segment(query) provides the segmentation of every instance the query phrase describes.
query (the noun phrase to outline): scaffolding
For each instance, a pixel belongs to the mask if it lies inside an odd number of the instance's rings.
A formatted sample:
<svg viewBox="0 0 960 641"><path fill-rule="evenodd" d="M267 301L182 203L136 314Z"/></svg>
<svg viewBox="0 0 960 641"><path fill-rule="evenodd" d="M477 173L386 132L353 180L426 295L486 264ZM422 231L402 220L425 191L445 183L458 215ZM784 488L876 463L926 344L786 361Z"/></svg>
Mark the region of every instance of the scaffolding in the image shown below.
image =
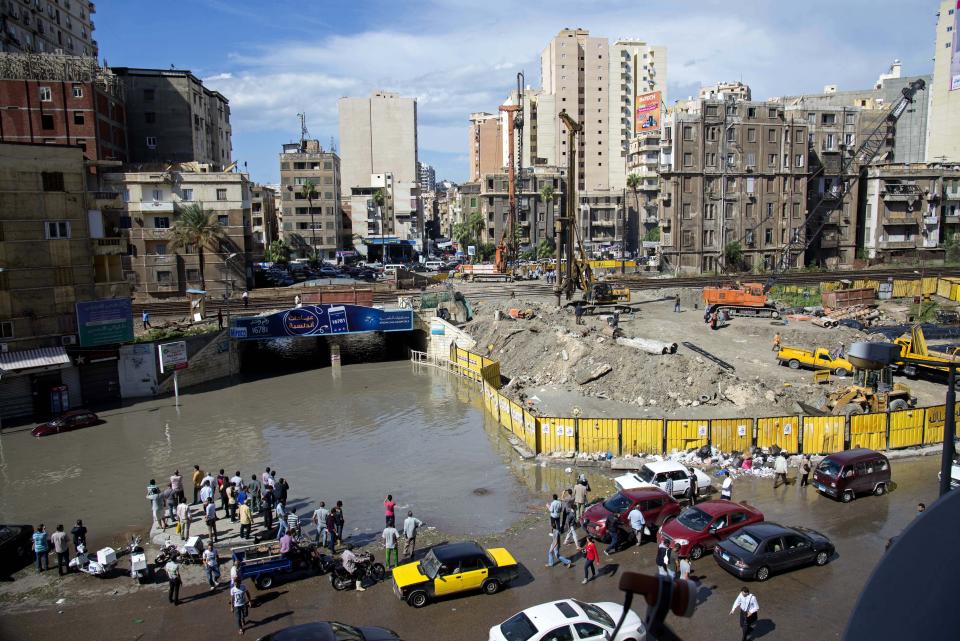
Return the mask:
<svg viewBox="0 0 960 641"><path fill-rule="evenodd" d="M100 67L94 58L57 54L5 53L0 55L0 80L40 80L64 82L91 83L104 92L119 99L123 99L123 86L119 79L108 68Z"/></svg>

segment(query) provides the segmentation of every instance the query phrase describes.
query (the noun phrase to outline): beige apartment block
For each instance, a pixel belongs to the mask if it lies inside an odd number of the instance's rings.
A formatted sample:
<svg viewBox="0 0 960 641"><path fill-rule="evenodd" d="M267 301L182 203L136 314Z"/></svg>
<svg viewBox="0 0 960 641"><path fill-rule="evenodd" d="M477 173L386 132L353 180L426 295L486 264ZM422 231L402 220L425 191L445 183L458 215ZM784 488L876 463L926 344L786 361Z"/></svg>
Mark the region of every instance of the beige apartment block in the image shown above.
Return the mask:
<svg viewBox="0 0 960 641"><path fill-rule="evenodd" d="M341 197L341 159L335 152L324 150L317 140L305 140L301 143L285 144L279 157L280 167L280 184L279 189L282 206L282 224L281 235L301 257L308 257L312 252L311 245L321 259L335 259L342 232ZM302 189L307 182L312 182L316 193L311 206Z"/></svg>
<svg viewBox="0 0 960 641"><path fill-rule="evenodd" d="M495 173L503 168L504 156L504 134L499 114L494 114L483 112L477 112L470 115L470 123L468 139L468 145L470 152L470 181L477 181L482 174Z"/></svg>
<svg viewBox="0 0 960 641"><path fill-rule="evenodd" d="M9 0L0 4L0 52L19 53L61 53L98 59L99 55L98 44L93 38L94 25L92 16L96 11L96 4L87 0Z"/></svg>
<svg viewBox="0 0 960 641"><path fill-rule="evenodd" d="M418 182L417 167L417 104L415 99L403 97L395 93L383 91L374 91L369 98L345 97L338 100L339 120L340 154L342 165L342 193L348 196L352 187L366 185L371 174L391 173L397 182L414 183Z"/></svg>
<svg viewBox="0 0 960 641"><path fill-rule="evenodd" d="M669 270L678 272L705 273L723 269L723 247L738 241L743 249L744 263L741 267L759 271L772 269L779 254L793 239L803 241L808 167L808 126L806 120L789 118L778 103L706 100L689 110L675 109L665 120L661 149L663 162L659 217L663 257ZM803 256L798 256L793 266L803 266Z"/></svg>
<svg viewBox="0 0 960 641"><path fill-rule="evenodd" d="M276 209L276 202L277 194L271 186L253 183L251 187L251 206L252 248L254 260L262 260L264 251L269 244L278 238L278 225Z"/></svg>
<svg viewBox="0 0 960 641"><path fill-rule="evenodd" d="M521 249L535 247L542 240L554 238L554 218L561 215L565 190L564 170L552 167L526 167L517 178L517 198L520 212L516 220L518 242ZM479 187L478 193L463 194L468 199L464 209L471 211L480 211L484 217L486 225L483 243L498 244L509 226L509 215L508 174L501 172L484 175L478 183ZM554 201L544 201L541 192L548 185L554 192ZM460 187L466 191L467 184Z"/></svg>
<svg viewBox="0 0 960 641"><path fill-rule="evenodd" d="M927 134L926 161L931 162L960 162L960 7L955 0L940 0L934 43L934 63L933 78L929 91L929 116Z"/></svg>
<svg viewBox="0 0 960 641"><path fill-rule="evenodd" d="M193 164L173 167L165 171L108 173L102 176L103 189L120 195L119 207L104 210L105 225L112 229L119 228L121 236L129 245L122 261L124 276L133 283L138 298L159 298L185 295L187 289L204 287L213 300L236 295L248 287L253 278L249 266L252 257L252 239L250 182L247 174L213 171L206 171L207 167ZM201 280L199 253L195 247L174 249L170 229L177 219L180 207L199 203L204 210L214 212L226 235L215 247L204 247L203 284Z"/></svg>

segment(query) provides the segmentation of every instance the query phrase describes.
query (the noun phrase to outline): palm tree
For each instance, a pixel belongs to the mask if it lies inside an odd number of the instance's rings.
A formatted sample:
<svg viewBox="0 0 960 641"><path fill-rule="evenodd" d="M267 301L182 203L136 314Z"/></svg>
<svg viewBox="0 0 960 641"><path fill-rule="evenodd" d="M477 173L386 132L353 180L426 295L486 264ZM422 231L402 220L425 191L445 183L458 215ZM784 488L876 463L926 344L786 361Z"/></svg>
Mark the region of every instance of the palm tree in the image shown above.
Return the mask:
<svg viewBox="0 0 960 641"><path fill-rule="evenodd" d="M226 237L223 227L218 221L215 214L212 210L204 210L202 202L195 202L187 205L177 205L178 218L169 229L172 250L195 246L198 252L200 284L202 289L206 289L204 273L205 269L204 247L216 249Z"/></svg>
<svg viewBox="0 0 960 641"><path fill-rule="evenodd" d="M381 262L386 265L386 247L384 238L385 234L385 231L383 207L385 203L385 193L383 189L378 189L373 192L372 198L377 208L378 215L380 222L381 252Z"/></svg>
<svg viewBox="0 0 960 641"><path fill-rule="evenodd" d="M480 249L483 239L483 233L486 227L486 222L482 213L478 212L473 212L469 217L467 224L468 227L471 231L475 244L477 247L477 254L479 257Z"/></svg>
<svg viewBox="0 0 960 641"><path fill-rule="evenodd" d="M541 200L545 205L547 209L547 221L553 221L553 205L556 199L556 194L554 188L548 184L542 187L540 191Z"/></svg>
<svg viewBox="0 0 960 641"><path fill-rule="evenodd" d="M301 195L308 200L308 205L311 223L311 239L312 259L315 263L317 257L316 252L315 226L314 221L314 209L312 205L313 198L317 196L316 185L314 182L308 179L303 182L301 186Z"/></svg>
<svg viewBox="0 0 960 641"><path fill-rule="evenodd" d="M626 185L633 192L635 203L635 211L637 212L638 220L646 220L640 217L638 188L642 183L642 178L637 174L630 174L627 178Z"/></svg>

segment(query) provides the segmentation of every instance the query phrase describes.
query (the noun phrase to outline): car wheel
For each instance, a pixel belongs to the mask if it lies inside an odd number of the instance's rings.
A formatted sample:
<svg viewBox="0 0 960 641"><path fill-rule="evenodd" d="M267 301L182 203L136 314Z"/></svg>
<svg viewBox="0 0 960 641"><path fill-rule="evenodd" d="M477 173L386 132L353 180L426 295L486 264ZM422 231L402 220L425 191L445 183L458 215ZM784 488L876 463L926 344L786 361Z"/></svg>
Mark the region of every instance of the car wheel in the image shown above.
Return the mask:
<svg viewBox="0 0 960 641"><path fill-rule="evenodd" d="M704 550L703 546L699 545L695 545L689 550L689 555L692 560L698 560L703 556Z"/></svg>
<svg viewBox="0 0 960 641"><path fill-rule="evenodd" d="M846 490L841 496L842 503L848 503L852 501L854 497L854 493L850 490Z"/></svg>
<svg viewBox="0 0 960 641"><path fill-rule="evenodd" d="M841 377L845 377L849 375L850 373L847 369L843 368L837 368L834 372L836 376Z"/></svg>
<svg viewBox="0 0 960 641"><path fill-rule="evenodd" d="M272 575L268 574L259 575L255 580L255 583L258 588L262 590L269 589L273 584L273 579Z"/></svg>
<svg viewBox="0 0 960 641"><path fill-rule="evenodd" d="M428 597L426 591L418 590L411 593L408 597L407 601L410 606L417 608L425 607L428 601Z"/></svg>
<svg viewBox="0 0 960 641"><path fill-rule="evenodd" d="M826 551L822 551L817 554L815 560L816 566L822 566L826 565L829 560L829 556Z"/></svg>
<svg viewBox="0 0 960 641"><path fill-rule="evenodd" d="M886 487L884 483L879 483L875 488L873 493L877 496L882 496L886 491Z"/></svg>
<svg viewBox="0 0 960 641"><path fill-rule="evenodd" d="M489 579L481 586L485 594L491 595L496 594L500 590L501 586L500 582L496 579Z"/></svg>
<svg viewBox="0 0 960 641"><path fill-rule="evenodd" d="M800 365L800 362L796 359L792 359L788 361L788 366L792 369L799 369Z"/></svg>
<svg viewBox="0 0 960 641"><path fill-rule="evenodd" d="M760 582L764 581L768 579L770 575L770 571L768 567L762 565L757 571L755 576L756 580Z"/></svg>

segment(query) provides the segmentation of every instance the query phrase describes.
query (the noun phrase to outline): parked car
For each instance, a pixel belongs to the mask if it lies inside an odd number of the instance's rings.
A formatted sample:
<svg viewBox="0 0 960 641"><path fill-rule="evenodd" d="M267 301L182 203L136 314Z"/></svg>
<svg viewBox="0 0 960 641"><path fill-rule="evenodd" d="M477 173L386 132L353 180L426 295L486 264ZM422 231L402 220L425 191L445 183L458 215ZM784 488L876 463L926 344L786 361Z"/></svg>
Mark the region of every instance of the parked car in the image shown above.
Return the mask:
<svg viewBox="0 0 960 641"><path fill-rule="evenodd" d="M673 478L673 496L686 496L689 486L689 473L695 474L697 479L698 495L709 492L713 481L707 474L696 468L686 467L679 463L671 461L645 463L638 471L622 475L614 479L615 486L618 490L635 489L645 487L659 487L665 491L668 479Z"/></svg>
<svg viewBox="0 0 960 641"><path fill-rule="evenodd" d="M258 641L402 641L397 633L385 628L375 627L356 627L333 621L328 622L316 622L297 625L281 629L258 638Z"/></svg>
<svg viewBox="0 0 960 641"><path fill-rule="evenodd" d="M872 493L879 496L888 491L891 480L890 464L887 457L880 453L866 448L858 448L829 455L818 464L814 471L814 485L818 492L826 494L845 503L852 501L859 494Z"/></svg>
<svg viewBox="0 0 960 641"><path fill-rule="evenodd" d="M31 432L33 436L38 437L54 435L60 433L76 430L103 423L96 414L88 410L79 409L69 411L47 422L36 426Z"/></svg>
<svg viewBox="0 0 960 641"><path fill-rule="evenodd" d="M34 530L31 525L21 525L5 524L0 526L0 569L4 573L14 573L27 565L33 560L32 543L32 537Z"/></svg>
<svg viewBox="0 0 960 641"><path fill-rule="evenodd" d="M712 550L719 542L744 527L764 520L763 514L751 505L724 500L710 500L686 508L676 517L665 522L658 533L657 540L672 545L677 543L680 547L680 554L695 560L701 558L705 552Z"/></svg>
<svg viewBox="0 0 960 641"><path fill-rule="evenodd" d="M744 527L714 547L714 558L720 567L740 578L765 581L775 572L779 572L810 564L821 566L827 564L834 554L835 548L826 536L816 531L800 527L786 527L773 523L765 522Z"/></svg>
<svg viewBox="0 0 960 641"><path fill-rule="evenodd" d="M393 568L392 573L396 596L415 608L423 607L433 598L466 591L481 590L487 594L495 594L504 585L519 577L519 566L513 556L504 548L493 548L487 551L476 542L463 542L435 546L428 551L424 558L415 563L409 563Z"/></svg>
<svg viewBox="0 0 960 641"><path fill-rule="evenodd" d="M646 637L642 619L632 610L628 612L620 631L615 638L609 637L623 613L623 605L611 602L587 603L572 598L531 606L489 630L489 641L539 641L580 639L594 641L640 641Z"/></svg>
<svg viewBox="0 0 960 641"><path fill-rule="evenodd" d="M668 519L680 513L680 504L663 490L653 487L645 487L631 490L621 490L609 498L592 504L584 512L581 522L588 536L603 542L609 542L610 538L606 530L606 519L611 513L616 514L625 531L629 531L628 514L638 504L648 526L654 529L658 528Z"/></svg>

